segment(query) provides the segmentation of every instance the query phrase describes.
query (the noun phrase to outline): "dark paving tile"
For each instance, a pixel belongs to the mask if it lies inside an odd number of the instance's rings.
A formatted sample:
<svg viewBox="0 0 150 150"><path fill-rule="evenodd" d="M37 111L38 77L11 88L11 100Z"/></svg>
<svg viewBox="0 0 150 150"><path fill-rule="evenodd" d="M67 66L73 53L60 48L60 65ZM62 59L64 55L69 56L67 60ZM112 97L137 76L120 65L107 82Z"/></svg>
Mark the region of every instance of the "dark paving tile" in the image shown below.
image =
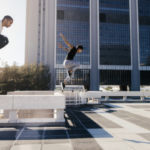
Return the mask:
<svg viewBox="0 0 150 150"><path fill-rule="evenodd" d="M72 143L73 149L76 150L102 150L102 149L98 144L97 142L85 143L77 142L79 143Z"/></svg>
<svg viewBox="0 0 150 150"><path fill-rule="evenodd" d="M103 128L98 125L99 124L94 123L92 124L82 124L88 129L97 128L95 129L99 128Z"/></svg>
<svg viewBox="0 0 150 150"><path fill-rule="evenodd" d="M65 126L66 128L75 129L84 129L84 128L81 123L77 122L73 122L71 125L66 122Z"/></svg>
<svg viewBox="0 0 150 150"><path fill-rule="evenodd" d="M150 133L144 133L142 134L137 134L139 135L146 139L146 140L150 141Z"/></svg>
<svg viewBox="0 0 150 150"><path fill-rule="evenodd" d="M89 132L87 130L83 129L84 130L67 130L67 131L70 137L71 134L72 135L89 135Z"/></svg>
<svg viewBox="0 0 150 150"><path fill-rule="evenodd" d="M16 138L15 136L9 137L10 136L6 137L8 136L2 136L4 137L0 137L0 142L5 140L9 141L13 141L17 139Z"/></svg>
<svg viewBox="0 0 150 150"><path fill-rule="evenodd" d="M5 145L0 145L0 150L10 150L11 146Z"/></svg>
<svg viewBox="0 0 150 150"><path fill-rule="evenodd" d="M0 131L0 138L7 137L17 137L18 136L20 132L16 131Z"/></svg>
<svg viewBox="0 0 150 150"><path fill-rule="evenodd" d="M84 139L87 138L85 139L89 138L93 138L94 139L92 135L90 134L86 134L88 135L69 135L69 138L72 139L79 139L77 138L82 139Z"/></svg>
<svg viewBox="0 0 150 150"><path fill-rule="evenodd" d="M65 136L66 135L66 131L64 130L46 130L45 132L45 136L52 135L50 136L57 135L62 135L60 136L64 135Z"/></svg>
<svg viewBox="0 0 150 150"><path fill-rule="evenodd" d="M20 136L21 137L28 137L33 136L31 137L35 136L33 137L39 136L43 136L44 131L42 130L37 130L33 131L32 129L32 131L26 130L22 132Z"/></svg>

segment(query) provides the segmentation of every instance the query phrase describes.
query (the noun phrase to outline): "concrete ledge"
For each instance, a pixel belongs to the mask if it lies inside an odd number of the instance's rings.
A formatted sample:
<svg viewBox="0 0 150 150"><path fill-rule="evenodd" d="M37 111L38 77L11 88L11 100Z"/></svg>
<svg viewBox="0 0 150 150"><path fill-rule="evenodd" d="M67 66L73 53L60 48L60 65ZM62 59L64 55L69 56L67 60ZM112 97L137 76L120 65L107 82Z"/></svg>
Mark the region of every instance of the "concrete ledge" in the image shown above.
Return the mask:
<svg viewBox="0 0 150 150"><path fill-rule="evenodd" d="M65 122L35 122L37 123L32 122L34 123L28 122L24 123L0 123L0 127L8 127L17 126L15 127L22 126L28 126L32 127L33 125L33 127L46 126L64 126L65 124Z"/></svg>
<svg viewBox="0 0 150 150"><path fill-rule="evenodd" d="M13 108L13 104L14 96L12 95L13 96L8 95L10 96L0 96L0 109L4 110L11 109Z"/></svg>
<svg viewBox="0 0 150 150"><path fill-rule="evenodd" d="M58 95L53 96L49 95L51 96L45 95L21 95L23 96L19 95L14 95L14 100L13 109L64 109L65 107L65 97L64 95L60 95L56 96Z"/></svg>

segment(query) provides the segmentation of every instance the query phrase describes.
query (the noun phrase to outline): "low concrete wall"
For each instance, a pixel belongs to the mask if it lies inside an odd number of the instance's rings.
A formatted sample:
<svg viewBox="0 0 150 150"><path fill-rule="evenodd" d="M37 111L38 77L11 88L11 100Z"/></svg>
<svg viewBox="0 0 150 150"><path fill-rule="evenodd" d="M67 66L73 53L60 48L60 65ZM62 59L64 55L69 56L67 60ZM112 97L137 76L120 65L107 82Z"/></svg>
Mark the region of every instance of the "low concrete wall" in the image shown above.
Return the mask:
<svg viewBox="0 0 150 150"><path fill-rule="evenodd" d="M18 119L31 118L55 118L56 120L61 119L63 120L63 115L65 107L66 107L65 102L65 97L63 94L56 92L55 93L52 91L17 91L13 92L8 92L8 95L4 96L0 96L0 109L4 110L3 119L9 118L10 119L11 118L10 113L11 111L12 116L18 115L17 116ZM53 115L55 111L57 115Z"/></svg>

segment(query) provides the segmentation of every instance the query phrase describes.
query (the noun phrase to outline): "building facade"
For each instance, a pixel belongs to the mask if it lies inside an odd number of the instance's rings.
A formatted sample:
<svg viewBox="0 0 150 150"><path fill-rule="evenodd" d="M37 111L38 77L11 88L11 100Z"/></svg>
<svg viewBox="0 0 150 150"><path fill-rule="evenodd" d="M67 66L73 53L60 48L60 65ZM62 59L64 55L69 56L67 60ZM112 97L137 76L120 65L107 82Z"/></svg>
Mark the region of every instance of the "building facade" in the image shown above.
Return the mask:
<svg viewBox="0 0 150 150"><path fill-rule="evenodd" d="M51 90L55 89L55 85L59 85L66 77L66 72L62 64L67 53L58 47L58 43L61 43L63 47L67 47L59 34L62 33L71 44L75 46L80 44L83 45L84 49L82 53L76 55L75 60L81 62L81 67L75 73L75 78L67 84L74 85L85 85L85 87L91 90L99 90L99 85L120 85L122 90L126 90L127 85L130 86L130 90L135 91L140 91L140 85L150 85L150 81L149 77L150 71L150 27L150 13L149 8L150 4L150 0L27 0L27 10L26 33L26 42L25 63L31 63L35 62L50 65L52 83L51 84Z"/></svg>

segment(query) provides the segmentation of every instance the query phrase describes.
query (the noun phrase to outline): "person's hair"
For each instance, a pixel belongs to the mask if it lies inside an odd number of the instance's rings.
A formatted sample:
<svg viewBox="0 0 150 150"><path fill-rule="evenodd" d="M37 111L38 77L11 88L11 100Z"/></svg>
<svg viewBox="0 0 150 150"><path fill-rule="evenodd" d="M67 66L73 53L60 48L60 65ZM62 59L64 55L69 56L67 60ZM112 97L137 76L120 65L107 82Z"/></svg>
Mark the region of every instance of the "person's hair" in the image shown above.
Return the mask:
<svg viewBox="0 0 150 150"><path fill-rule="evenodd" d="M6 20L4 19L11 20L13 21L13 18L12 17L7 15L6 17L5 15L2 21Z"/></svg>
<svg viewBox="0 0 150 150"><path fill-rule="evenodd" d="M83 46L82 45L78 45L77 48L78 49L82 49L83 51Z"/></svg>

